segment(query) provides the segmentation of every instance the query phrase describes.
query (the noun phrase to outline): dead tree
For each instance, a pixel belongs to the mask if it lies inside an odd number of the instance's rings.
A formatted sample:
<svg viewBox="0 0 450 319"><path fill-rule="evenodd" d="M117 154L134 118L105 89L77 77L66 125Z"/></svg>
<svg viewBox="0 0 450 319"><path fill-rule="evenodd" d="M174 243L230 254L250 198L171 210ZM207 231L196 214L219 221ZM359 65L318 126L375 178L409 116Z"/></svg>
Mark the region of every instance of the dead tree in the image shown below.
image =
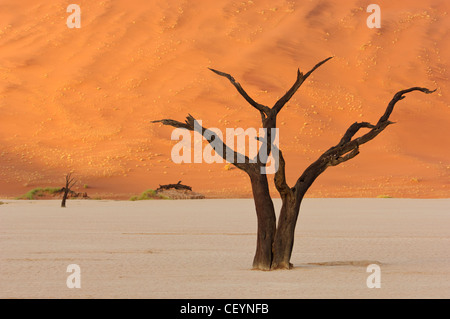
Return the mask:
<svg viewBox="0 0 450 319"><path fill-rule="evenodd" d="M259 160L255 163L247 157L232 150L234 157L233 165L247 173L250 179L257 217L257 245L252 268L261 270L282 269L288 269L293 266L290 262L294 241L294 234L301 203L306 192L319 175L331 166L336 166L353 158L359 154L359 146L372 140L393 122L388 120L396 103L405 98L405 94L414 91L419 91L428 94L434 92L422 87L414 87L397 92L388 105L384 113L375 125L365 122L356 122L351 125L337 144L326 151L302 173L293 187L286 185L285 162L281 151L279 151L278 169L274 176L274 183L281 197L282 205L277 225L273 202L270 196L267 175L261 173L261 168L267 164ZM209 69L215 73L228 79L244 99L260 113L262 123L262 127L266 129L266 142L260 147L267 147L268 153L275 147L273 143L274 138L271 134L271 128L276 128L277 115L296 92L305 80L319 67L332 58L330 57L315 65L310 71L304 74L298 70L296 81L292 86L271 108L261 104L252 99L235 79L229 74L212 69ZM195 119L189 114L184 123L170 119L157 120L152 122L193 131L196 130L206 137L208 130L198 125L194 125ZM223 157L231 149L215 135L214 138L206 139L216 151L218 146L222 148L222 152L217 152ZM360 129L370 129L367 133L357 138L353 138ZM246 159L240 162L236 160L239 157Z"/></svg>
<svg viewBox="0 0 450 319"><path fill-rule="evenodd" d="M177 184L173 184L159 185L159 187L156 191L168 189L184 190L188 190L192 191L192 187L185 185L181 184L181 182L180 180Z"/></svg>
<svg viewBox="0 0 450 319"><path fill-rule="evenodd" d="M62 202L61 203L61 207L65 208L66 206L66 201L69 193L72 192L71 188L76 184L76 180L72 177L72 173L70 173L66 175L65 180L65 187L62 188L63 194Z"/></svg>

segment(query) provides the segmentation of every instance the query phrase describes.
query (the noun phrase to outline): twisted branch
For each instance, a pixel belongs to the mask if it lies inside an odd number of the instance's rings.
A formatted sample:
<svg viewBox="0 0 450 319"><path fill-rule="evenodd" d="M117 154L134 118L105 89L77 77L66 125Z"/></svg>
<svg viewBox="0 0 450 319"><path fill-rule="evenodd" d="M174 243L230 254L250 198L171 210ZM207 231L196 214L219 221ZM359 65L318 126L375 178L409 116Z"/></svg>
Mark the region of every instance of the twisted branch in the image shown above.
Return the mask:
<svg viewBox="0 0 450 319"><path fill-rule="evenodd" d="M189 114L186 118L185 123L170 119L166 119L151 121L151 123L159 123L177 128L186 129L190 131L195 131L202 135L219 155L224 159L228 161L235 166L240 169L244 171L249 172L251 168L251 164L255 164L255 159L251 160L246 156L242 154L235 151L225 144L215 133L210 130L205 128L199 124L192 115ZM231 154L233 158L231 160L227 154ZM218 148L223 148L219 151ZM205 138L209 136L211 138Z"/></svg>
<svg viewBox="0 0 450 319"><path fill-rule="evenodd" d="M298 69L297 73L297 77L296 81L290 89L286 92L284 96L279 99L275 104L272 109L275 114L278 114L284 106L292 97L307 78L319 67L326 62L332 58L333 57L330 57L318 63L309 71L305 74L304 74Z"/></svg>
<svg viewBox="0 0 450 319"><path fill-rule="evenodd" d="M435 92L435 90L432 91L426 88L417 87L413 87L408 89L397 92L389 103L384 114L380 118L376 125L373 125L367 122L354 123L349 127L340 141L337 145L332 147L325 152L313 163L307 168L297 181L295 189L299 190L303 183L308 188L316 178L329 166L336 166L353 158L359 154L359 146L368 142L377 136L388 126L395 123L388 120L397 102L405 98L404 94L414 91L419 91L428 94ZM354 136L361 128L370 128L370 131L358 138L352 139Z"/></svg>

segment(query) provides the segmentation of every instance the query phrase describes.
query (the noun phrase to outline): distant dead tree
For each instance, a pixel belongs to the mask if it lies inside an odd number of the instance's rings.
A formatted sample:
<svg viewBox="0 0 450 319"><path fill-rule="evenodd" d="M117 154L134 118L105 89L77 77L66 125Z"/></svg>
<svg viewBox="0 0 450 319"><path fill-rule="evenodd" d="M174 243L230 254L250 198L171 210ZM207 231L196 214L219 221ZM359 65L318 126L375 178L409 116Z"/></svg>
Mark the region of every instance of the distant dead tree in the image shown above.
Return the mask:
<svg viewBox="0 0 450 319"><path fill-rule="evenodd" d="M279 157L278 169L274 175L274 183L281 197L282 205L277 225L274 206L269 191L267 175L261 173L261 168L265 167L266 163L260 161L254 162L247 157L234 151L234 158L233 165L248 174L251 184L257 217L257 240L256 251L253 262L253 268L262 270L285 269L293 268L290 262L294 241L294 234L301 203L307 191L319 175L323 173L329 166L336 166L353 158L359 154L359 147L375 138L388 126L394 123L388 120L395 105L399 101L405 98L405 94L414 91L419 91L427 94L435 92L423 87L414 87L397 92L389 103L385 111L376 124L365 122L356 122L350 125L338 143L327 150L302 173L293 187L287 185L285 171L285 162L281 151L279 151ZM274 147L274 136L271 136L271 129L276 127L277 115L296 92L305 80L319 67L332 58L330 57L315 65L310 71L304 74L298 70L296 80L292 87L270 108L257 102L250 97L238 82L229 74L212 69L209 70L220 76L227 78L243 98L260 113L263 128L267 129L265 141L260 147L266 147L269 154ZM189 114L184 123L170 119L157 120L152 122L195 131L207 137L207 130L203 127ZM223 152L218 152L224 159L226 153L231 149L216 135L210 134L211 138L207 139L210 144L223 147ZM369 131L360 137L354 138L355 134L361 129L369 129ZM240 164L237 160L238 157L245 158L245 162Z"/></svg>
<svg viewBox="0 0 450 319"><path fill-rule="evenodd" d="M70 173L66 175L65 180L65 187L62 188L63 194L62 202L61 203L61 207L65 208L66 206L66 201L69 193L72 192L71 188L76 184L76 180L72 177L72 173Z"/></svg>
<svg viewBox="0 0 450 319"><path fill-rule="evenodd" d="M192 191L192 187L189 187L191 186L181 184L181 180L180 182L179 180L177 184L173 184L159 185L159 188L156 189L156 191L172 189L181 190L187 190Z"/></svg>

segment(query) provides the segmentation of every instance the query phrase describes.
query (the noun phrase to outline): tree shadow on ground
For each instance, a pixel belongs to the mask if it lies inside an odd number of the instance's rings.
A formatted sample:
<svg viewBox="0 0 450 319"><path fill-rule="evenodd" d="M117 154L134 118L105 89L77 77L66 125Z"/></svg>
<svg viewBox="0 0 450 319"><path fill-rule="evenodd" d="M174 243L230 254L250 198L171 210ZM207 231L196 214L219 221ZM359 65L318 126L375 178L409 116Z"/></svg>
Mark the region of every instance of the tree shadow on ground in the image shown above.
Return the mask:
<svg viewBox="0 0 450 319"><path fill-rule="evenodd" d="M366 267L372 264L381 265L382 265L382 263L378 261L374 260L351 260L347 261L335 261L315 262L311 263L299 264L293 266L294 269L307 268L325 267L346 266L362 267Z"/></svg>

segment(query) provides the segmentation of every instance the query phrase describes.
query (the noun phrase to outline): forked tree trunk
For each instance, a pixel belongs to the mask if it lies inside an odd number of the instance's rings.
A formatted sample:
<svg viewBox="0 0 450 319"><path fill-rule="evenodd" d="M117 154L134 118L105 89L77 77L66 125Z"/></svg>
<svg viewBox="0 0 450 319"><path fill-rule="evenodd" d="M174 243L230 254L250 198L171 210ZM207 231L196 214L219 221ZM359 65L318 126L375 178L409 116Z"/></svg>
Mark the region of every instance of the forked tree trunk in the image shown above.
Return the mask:
<svg viewBox="0 0 450 319"><path fill-rule="evenodd" d="M302 201L307 191L319 175L326 169L327 165L320 159L309 166L298 180L295 186L291 189L287 184L285 178L285 164L283 156L280 150L279 159L279 169L276 174L274 180L276 186L281 196L282 204L273 246L274 256L273 255L272 269L289 269L293 267L290 261L294 244L295 230Z"/></svg>

